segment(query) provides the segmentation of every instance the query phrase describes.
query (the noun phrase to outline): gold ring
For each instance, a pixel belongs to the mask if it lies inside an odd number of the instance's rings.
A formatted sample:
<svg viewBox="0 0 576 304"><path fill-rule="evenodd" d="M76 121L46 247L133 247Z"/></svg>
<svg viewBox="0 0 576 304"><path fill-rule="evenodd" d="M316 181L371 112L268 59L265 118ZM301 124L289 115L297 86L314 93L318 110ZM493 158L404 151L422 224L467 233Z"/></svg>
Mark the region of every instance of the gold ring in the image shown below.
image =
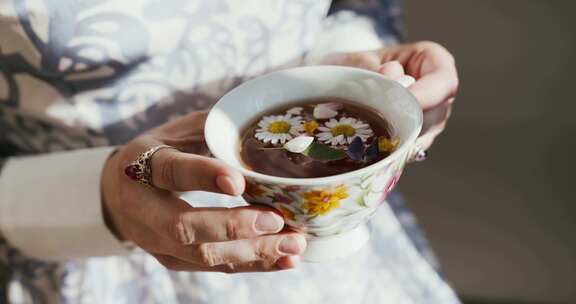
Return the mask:
<svg viewBox="0 0 576 304"><path fill-rule="evenodd" d="M140 183L144 185L152 186L152 173L151 160L153 155L160 150L166 148L170 148L175 149L174 147L167 145L158 145L138 155L135 161L131 162L124 170L125 175L126 175L131 179Z"/></svg>

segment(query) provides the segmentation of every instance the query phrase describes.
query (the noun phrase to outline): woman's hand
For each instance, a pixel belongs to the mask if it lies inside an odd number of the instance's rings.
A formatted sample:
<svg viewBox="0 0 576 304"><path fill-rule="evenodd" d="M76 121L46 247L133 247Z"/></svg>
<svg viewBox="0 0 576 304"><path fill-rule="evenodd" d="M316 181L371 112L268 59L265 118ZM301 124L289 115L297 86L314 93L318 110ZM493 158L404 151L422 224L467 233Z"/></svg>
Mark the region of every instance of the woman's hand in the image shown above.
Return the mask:
<svg viewBox="0 0 576 304"><path fill-rule="evenodd" d="M302 235L291 232L282 232L284 225L283 218L270 209L253 207L227 208L193 208L178 197L177 192L199 190L234 195L243 193L245 185L241 174L218 160L201 155L207 152L202 136L206 112L195 112L153 130L131 141L111 157L105 166L101 183L105 210L109 226L120 239L131 241L151 254L168 269L184 271L250 272L255 271L272 271L294 267L307 243ZM178 149L161 149L153 155L151 162L153 187L143 186L124 175L124 169L141 153L160 144L170 145Z"/></svg>
<svg viewBox="0 0 576 304"><path fill-rule="evenodd" d="M329 64L353 66L367 69L381 73L395 80L405 75L411 75L417 81L408 88L419 101L424 113L424 126L418 143L422 148L427 149L431 146L434 140L445 128L458 87L458 76L453 56L442 46L433 42L424 41L415 43L398 45L378 50L362 52L333 54L325 57L319 62L312 64Z"/></svg>

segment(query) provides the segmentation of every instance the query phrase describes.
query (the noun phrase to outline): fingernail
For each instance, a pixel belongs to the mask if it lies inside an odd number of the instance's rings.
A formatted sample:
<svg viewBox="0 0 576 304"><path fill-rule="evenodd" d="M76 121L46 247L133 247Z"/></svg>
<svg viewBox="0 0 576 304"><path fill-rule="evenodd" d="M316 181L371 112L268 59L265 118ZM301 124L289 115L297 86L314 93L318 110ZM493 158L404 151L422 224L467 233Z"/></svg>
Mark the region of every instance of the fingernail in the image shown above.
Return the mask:
<svg viewBox="0 0 576 304"><path fill-rule="evenodd" d="M279 268L282 269L291 269L296 267L300 264L301 260L300 256L296 255L288 255L290 256L285 256L278 259L276 263Z"/></svg>
<svg viewBox="0 0 576 304"><path fill-rule="evenodd" d="M284 225L282 218L278 215L272 212L265 212L267 213L262 213L258 215L255 224L255 229L259 232L268 233L272 233L280 231Z"/></svg>
<svg viewBox="0 0 576 304"><path fill-rule="evenodd" d="M305 248L306 247L306 243L305 238L299 235L291 235L293 236L288 236L284 237L280 243L278 248L281 253L288 254L298 254L302 252Z"/></svg>
<svg viewBox="0 0 576 304"><path fill-rule="evenodd" d="M237 194L239 187L230 176L225 175L221 175L217 177L216 182L217 185L224 193L233 195Z"/></svg>

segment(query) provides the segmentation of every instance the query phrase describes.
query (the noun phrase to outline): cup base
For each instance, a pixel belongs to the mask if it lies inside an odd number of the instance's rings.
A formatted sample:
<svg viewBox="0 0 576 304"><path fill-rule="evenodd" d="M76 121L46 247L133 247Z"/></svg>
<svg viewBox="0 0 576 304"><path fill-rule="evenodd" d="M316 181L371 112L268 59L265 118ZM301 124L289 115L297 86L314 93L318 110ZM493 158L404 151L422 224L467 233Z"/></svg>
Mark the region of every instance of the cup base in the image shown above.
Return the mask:
<svg viewBox="0 0 576 304"><path fill-rule="evenodd" d="M307 247L301 258L303 262L314 263L326 262L345 258L355 253L359 250L366 244L370 237L370 232L366 224L363 224L349 231L341 233L337 235L321 238L317 238L308 240Z"/></svg>

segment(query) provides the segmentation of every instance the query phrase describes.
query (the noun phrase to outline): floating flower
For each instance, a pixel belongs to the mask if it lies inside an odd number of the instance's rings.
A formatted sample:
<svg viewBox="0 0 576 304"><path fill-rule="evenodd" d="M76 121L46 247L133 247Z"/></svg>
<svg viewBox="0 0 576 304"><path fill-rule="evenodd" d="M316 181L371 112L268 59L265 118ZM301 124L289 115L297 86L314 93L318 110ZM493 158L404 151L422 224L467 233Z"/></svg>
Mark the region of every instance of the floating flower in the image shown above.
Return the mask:
<svg viewBox="0 0 576 304"><path fill-rule="evenodd" d="M296 107L292 108L287 111L286 110L286 114L295 115L300 115L302 113L303 109L302 107Z"/></svg>
<svg viewBox="0 0 576 304"><path fill-rule="evenodd" d="M377 139L373 139L370 145L366 147L362 140L359 136L356 136L349 145L346 151L346 153L352 160L357 161L371 162L377 158L379 154L378 141Z"/></svg>
<svg viewBox="0 0 576 304"><path fill-rule="evenodd" d="M292 117L290 113L285 115L274 115L266 116L257 124L260 128L256 130L255 137L265 143L270 143L275 144L279 143L283 144L299 134L302 129L301 123L303 119L299 116Z"/></svg>
<svg viewBox="0 0 576 304"><path fill-rule="evenodd" d="M399 138L389 139L386 137L382 136L378 138L378 150L381 152L386 152L391 153L395 150L399 143Z"/></svg>
<svg viewBox="0 0 576 304"><path fill-rule="evenodd" d="M312 121L308 121L304 122L302 126L304 131L309 135L314 135L314 133L317 129L319 126L319 124L314 120L310 120Z"/></svg>
<svg viewBox="0 0 576 304"><path fill-rule="evenodd" d="M340 201L348 197L349 196L344 185L341 185L332 190L315 190L303 193L304 202L303 207L310 216L322 215L326 214L332 210L340 207Z"/></svg>
<svg viewBox="0 0 576 304"><path fill-rule="evenodd" d="M325 103L316 105L313 111L313 114L314 118L319 119L327 119L335 117L338 115L338 110L342 109L343 105L340 103L334 102L330 102L332 103Z"/></svg>
<svg viewBox="0 0 576 304"><path fill-rule="evenodd" d="M292 139L282 146L287 150L294 153L301 153L305 151L312 143L314 141L314 137L302 135Z"/></svg>
<svg viewBox="0 0 576 304"><path fill-rule="evenodd" d="M322 132L317 135L319 140L334 146L342 145L351 143L355 137L359 137L364 142L373 135L373 131L368 124L355 118L347 117L343 117L338 120L332 119L324 124L326 125L318 128L318 130Z"/></svg>

